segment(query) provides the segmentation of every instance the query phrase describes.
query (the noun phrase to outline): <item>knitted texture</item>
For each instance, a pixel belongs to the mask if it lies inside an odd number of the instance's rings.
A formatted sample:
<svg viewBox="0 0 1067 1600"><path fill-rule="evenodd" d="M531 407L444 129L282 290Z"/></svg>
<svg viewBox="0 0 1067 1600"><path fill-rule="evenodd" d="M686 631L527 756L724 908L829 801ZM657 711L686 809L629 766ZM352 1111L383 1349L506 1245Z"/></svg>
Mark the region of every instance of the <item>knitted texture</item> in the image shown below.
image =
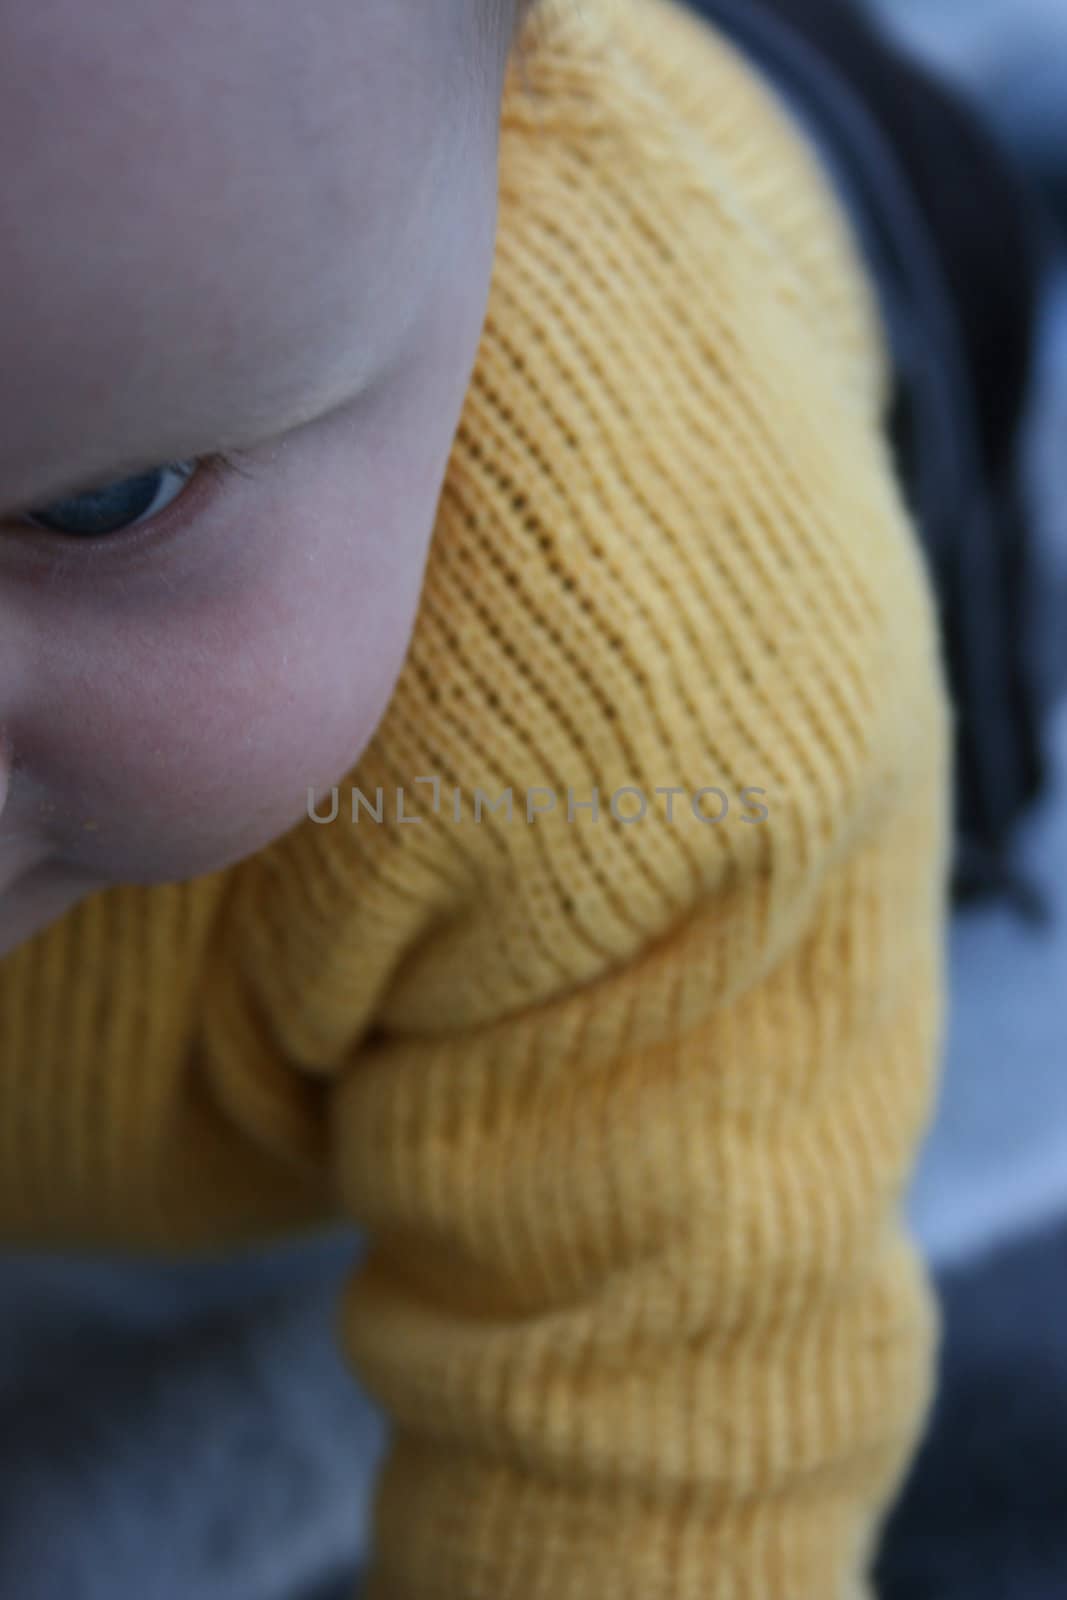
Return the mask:
<svg viewBox="0 0 1067 1600"><path fill-rule="evenodd" d="M178 885L115 888L87 900L0 965L0 1210L6 1235L23 1243L211 1251L344 1215L367 1230L369 1248L343 1303L339 1333L357 1376L389 1415L391 1442L374 1497L369 1600L862 1600L874 1549L927 1415L939 1329L934 1295L902 1221L902 1194L933 1108L945 1010L951 716L930 583L882 438L887 358L855 247L813 153L735 53L671 0L546 0L530 17L503 101L498 252L488 316L441 498L415 633L386 715L349 779L283 838L233 869Z"/></svg>

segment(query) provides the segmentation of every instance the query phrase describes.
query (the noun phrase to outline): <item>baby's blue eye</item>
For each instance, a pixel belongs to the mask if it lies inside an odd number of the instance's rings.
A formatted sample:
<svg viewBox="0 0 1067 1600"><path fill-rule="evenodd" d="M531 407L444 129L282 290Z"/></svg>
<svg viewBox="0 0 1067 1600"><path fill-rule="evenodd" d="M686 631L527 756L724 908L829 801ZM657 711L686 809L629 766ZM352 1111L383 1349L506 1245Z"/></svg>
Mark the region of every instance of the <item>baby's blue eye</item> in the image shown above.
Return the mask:
<svg viewBox="0 0 1067 1600"><path fill-rule="evenodd" d="M199 463L195 461L172 463L94 490L70 496L24 514L20 520L32 526L46 529L72 537L94 538L126 531L157 515L177 498Z"/></svg>

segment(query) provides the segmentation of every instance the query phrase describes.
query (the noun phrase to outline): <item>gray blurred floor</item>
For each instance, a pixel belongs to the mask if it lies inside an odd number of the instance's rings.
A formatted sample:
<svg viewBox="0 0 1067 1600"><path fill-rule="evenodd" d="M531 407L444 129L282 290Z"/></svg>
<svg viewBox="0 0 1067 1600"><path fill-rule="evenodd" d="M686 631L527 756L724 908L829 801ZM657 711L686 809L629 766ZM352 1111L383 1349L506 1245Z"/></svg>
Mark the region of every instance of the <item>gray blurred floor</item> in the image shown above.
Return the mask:
<svg viewBox="0 0 1067 1600"><path fill-rule="evenodd" d="M351 1573L365 1543L368 1500L385 1441L384 1422L342 1365L333 1333L337 1287L365 1249L361 1235L339 1234L217 1264L172 1266L32 1257L0 1259L0 1597L26 1600L330 1600L336 1592L351 1600Z"/></svg>

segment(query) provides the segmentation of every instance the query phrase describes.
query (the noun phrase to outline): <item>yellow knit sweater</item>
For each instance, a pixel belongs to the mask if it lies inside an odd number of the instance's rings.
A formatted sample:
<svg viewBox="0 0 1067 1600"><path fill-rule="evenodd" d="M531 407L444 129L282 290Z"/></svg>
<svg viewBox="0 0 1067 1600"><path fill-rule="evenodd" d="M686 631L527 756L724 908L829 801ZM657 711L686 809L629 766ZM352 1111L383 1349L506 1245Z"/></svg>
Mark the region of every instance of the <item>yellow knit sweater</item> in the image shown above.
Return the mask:
<svg viewBox="0 0 1067 1600"><path fill-rule="evenodd" d="M926 1417L939 1324L930 1285L901 1221L901 1195L932 1110L944 1014L951 716L928 576L880 434L887 364L871 289L816 158L734 52L670 0L543 0L509 75L502 126L499 249L485 332L447 474L415 633L389 710L336 802L236 869L177 885L119 888L91 897L0 965L0 1218L5 1239L38 1246L208 1251L345 1216L366 1230L369 1248L343 1303L339 1330L355 1373L388 1414L392 1441L375 1496L369 1600L856 1600L868 1596L873 1549Z"/></svg>

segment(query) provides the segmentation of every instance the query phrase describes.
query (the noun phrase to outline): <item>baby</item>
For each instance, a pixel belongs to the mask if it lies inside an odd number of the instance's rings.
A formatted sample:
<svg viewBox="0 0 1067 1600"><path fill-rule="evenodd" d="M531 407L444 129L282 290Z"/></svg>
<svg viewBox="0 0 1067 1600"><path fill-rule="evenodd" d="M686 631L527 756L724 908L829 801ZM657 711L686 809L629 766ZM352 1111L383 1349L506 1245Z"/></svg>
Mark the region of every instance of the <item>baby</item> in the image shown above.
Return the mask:
<svg viewBox="0 0 1067 1600"><path fill-rule="evenodd" d="M374 1503L371 1600L861 1600L884 1518L917 1443L929 1400L938 1322L932 1293L900 1219L901 1195L930 1114L941 1043L949 822L949 712L930 589L883 436L889 372L876 304L842 213L811 150L738 54L670 0L185 0L0 3L0 394L3 825L0 883L0 1234L25 1246L211 1252L348 1218L372 1245L341 1309L344 1351L395 1430Z"/></svg>

